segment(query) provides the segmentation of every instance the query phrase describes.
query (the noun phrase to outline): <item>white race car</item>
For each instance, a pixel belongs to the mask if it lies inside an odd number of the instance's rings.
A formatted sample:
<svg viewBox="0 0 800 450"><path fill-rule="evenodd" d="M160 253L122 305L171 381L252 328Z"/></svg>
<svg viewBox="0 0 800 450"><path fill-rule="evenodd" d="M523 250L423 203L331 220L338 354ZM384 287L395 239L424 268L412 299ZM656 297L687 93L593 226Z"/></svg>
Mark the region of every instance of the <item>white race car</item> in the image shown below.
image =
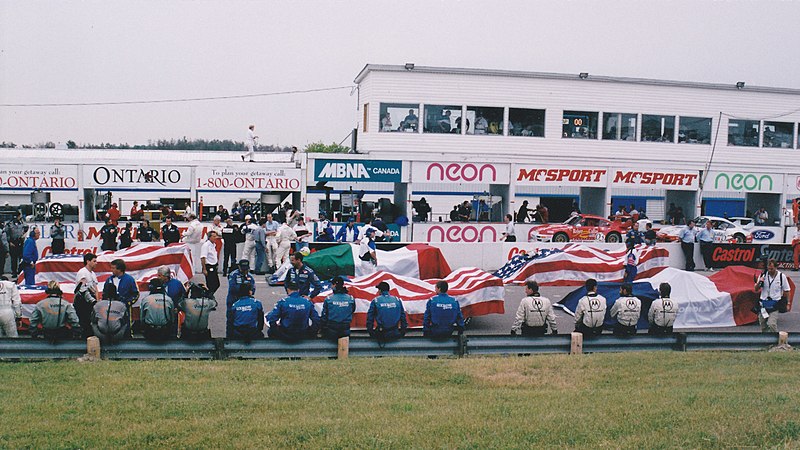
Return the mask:
<svg viewBox="0 0 800 450"><path fill-rule="evenodd" d="M745 243L751 243L753 240L752 232L736 224L725 218L713 216L700 216L694 220L698 229L705 227L705 223L710 220L712 223L712 228L714 232L716 242ZM657 240L664 242L675 242L679 240L679 234L682 229L686 227L684 224L677 226L672 226L662 227L657 234Z"/></svg>

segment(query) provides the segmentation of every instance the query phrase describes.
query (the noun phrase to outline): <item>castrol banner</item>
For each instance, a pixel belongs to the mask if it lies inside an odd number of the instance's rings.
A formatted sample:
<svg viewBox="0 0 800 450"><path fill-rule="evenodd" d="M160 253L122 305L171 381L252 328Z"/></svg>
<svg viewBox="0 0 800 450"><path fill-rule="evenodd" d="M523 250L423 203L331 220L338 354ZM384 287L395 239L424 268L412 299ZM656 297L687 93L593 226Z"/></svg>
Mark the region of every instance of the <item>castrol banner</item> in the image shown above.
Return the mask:
<svg viewBox="0 0 800 450"><path fill-rule="evenodd" d="M195 186L198 191L253 192L276 191L284 191L299 192L301 188L301 170L294 168L286 168L266 167L262 168L240 167L196 167Z"/></svg>
<svg viewBox="0 0 800 450"><path fill-rule="evenodd" d="M544 167L533 165L515 165L513 171L513 177L518 185L539 186L569 186L592 187L606 187L608 183L608 169L604 168L590 167L581 168L569 167Z"/></svg>
<svg viewBox="0 0 800 450"><path fill-rule="evenodd" d="M463 162L412 162L412 182L429 183L475 183L498 184L509 184L510 164L479 163Z"/></svg>
<svg viewBox="0 0 800 450"><path fill-rule="evenodd" d="M62 165L57 166L49 165L16 165L2 164L0 167L0 189L5 190L17 190L28 191L41 189L47 191L53 191L57 190L66 191L78 191L78 170L77 166Z"/></svg>
<svg viewBox="0 0 800 450"><path fill-rule="evenodd" d="M617 187L634 187L653 188L675 190L696 190L699 186L699 172L688 170L684 171L635 169L627 168L613 169L611 172L611 185Z"/></svg>

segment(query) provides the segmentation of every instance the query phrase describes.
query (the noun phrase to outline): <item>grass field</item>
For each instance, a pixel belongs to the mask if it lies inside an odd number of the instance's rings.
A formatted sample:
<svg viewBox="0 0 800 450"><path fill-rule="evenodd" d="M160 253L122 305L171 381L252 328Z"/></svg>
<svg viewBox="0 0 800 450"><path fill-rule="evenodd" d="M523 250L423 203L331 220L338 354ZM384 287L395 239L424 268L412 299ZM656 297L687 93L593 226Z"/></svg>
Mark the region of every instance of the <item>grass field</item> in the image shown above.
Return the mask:
<svg viewBox="0 0 800 450"><path fill-rule="evenodd" d="M0 364L0 448L150 448L154 447L331 448L528 448L535 446L641 448L800 447L800 353L688 353L666 352L604 355L445 359L434 360L403 358L298 361L152 362L57 362Z"/></svg>

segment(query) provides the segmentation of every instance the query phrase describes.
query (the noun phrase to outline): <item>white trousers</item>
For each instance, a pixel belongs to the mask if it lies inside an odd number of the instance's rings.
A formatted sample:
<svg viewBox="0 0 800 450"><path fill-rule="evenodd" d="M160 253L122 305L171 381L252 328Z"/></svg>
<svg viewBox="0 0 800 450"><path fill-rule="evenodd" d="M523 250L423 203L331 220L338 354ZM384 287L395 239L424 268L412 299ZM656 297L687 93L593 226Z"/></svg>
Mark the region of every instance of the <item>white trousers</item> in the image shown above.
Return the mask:
<svg viewBox="0 0 800 450"><path fill-rule="evenodd" d="M244 248L242 254L242 259L247 259L249 262L251 268L254 268L255 260L255 240L246 240L244 243Z"/></svg>
<svg viewBox="0 0 800 450"><path fill-rule="evenodd" d="M290 241L285 241L278 244L276 259L278 263L278 266L282 265L288 257L292 247Z"/></svg>
<svg viewBox="0 0 800 450"><path fill-rule="evenodd" d="M277 257L278 247L277 241L274 237L272 238L266 238L266 248L267 262L268 266L273 267L277 267L281 264Z"/></svg>
<svg viewBox="0 0 800 450"><path fill-rule="evenodd" d="M0 309L0 337L11 337L15 338L19 336L18 335L16 324L15 315L13 309L8 308Z"/></svg>

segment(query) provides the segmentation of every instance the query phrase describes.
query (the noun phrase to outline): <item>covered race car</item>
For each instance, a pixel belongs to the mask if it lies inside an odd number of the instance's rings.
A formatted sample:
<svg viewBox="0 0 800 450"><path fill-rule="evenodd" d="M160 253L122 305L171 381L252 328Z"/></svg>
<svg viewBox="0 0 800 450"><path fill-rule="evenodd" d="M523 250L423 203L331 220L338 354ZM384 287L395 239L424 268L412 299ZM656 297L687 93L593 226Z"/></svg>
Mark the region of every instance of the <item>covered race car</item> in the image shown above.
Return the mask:
<svg viewBox="0 0 800 450"><path fill-rule="evenodd" d="M752 232L749 230L735 224L729 220L721 217L711 216L701 216L694 219L697 228L701 228L705 227L705 223L710 220L712 225L716 242L741 243L751 243L753 240ZM669 226L661 228L657 234L657 240L664 242L675 242L679 240L679 233L687 225L680 225L676 226Z"/></svg>
<svg viewBox="0 0 800 450"><path fill-rule="evenodd" d="M619 219L613 221L599 216L584 214L575 214L562 223L554 224L546 224L532 227L529 232L528 241L533 242L561 242L582 241L619 243L623 242L624 236L631 227L631 220Z"/></svg>

